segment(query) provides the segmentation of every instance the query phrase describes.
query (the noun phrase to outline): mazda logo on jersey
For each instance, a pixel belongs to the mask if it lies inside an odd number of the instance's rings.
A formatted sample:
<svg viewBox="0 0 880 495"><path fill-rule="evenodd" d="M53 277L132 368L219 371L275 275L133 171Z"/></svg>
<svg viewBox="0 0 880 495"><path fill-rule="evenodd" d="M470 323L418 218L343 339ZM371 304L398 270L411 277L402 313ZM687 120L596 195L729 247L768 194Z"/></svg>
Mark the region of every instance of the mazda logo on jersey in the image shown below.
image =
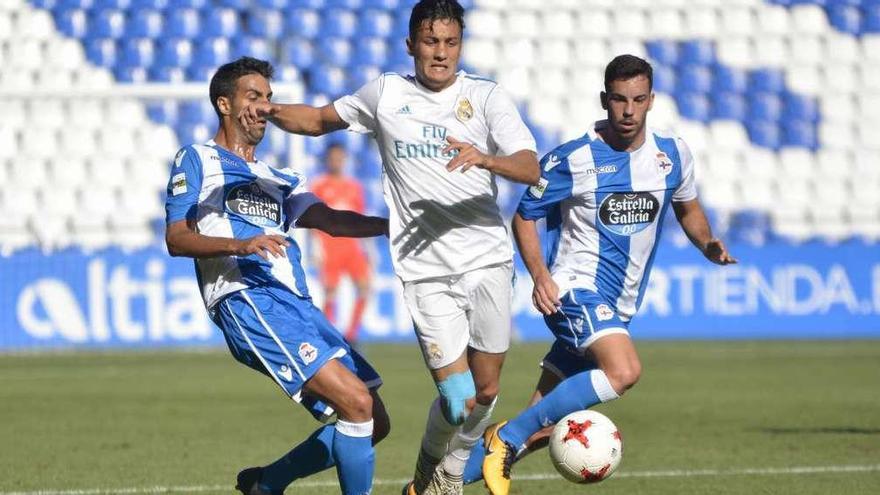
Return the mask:
<svg viewBox="0 0 880 495"><path fill-rule="evenodd" d="M229 211L246 218L253 223L263 226L277 226L281 224L281 206L280 202L267 193L257 183L247 183L230 188L226 197L226 206Z"/></svg>
<svg viewBox="0 0 880 495"><path fill-rule="evenodd" d="M654 222L660 209L659 201L652 193L641 192L637 193L614 193L607 196L602 202L599 209L599 217L603 226L615 233L628 236L641 231Z"/></svg>

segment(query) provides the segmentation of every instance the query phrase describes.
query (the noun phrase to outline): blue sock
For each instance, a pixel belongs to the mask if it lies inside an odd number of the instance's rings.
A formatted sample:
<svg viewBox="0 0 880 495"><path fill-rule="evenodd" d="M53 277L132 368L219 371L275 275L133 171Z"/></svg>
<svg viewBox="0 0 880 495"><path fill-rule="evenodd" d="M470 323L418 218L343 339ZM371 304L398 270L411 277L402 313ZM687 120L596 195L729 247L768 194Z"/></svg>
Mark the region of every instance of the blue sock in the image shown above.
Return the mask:
<svg viewBox="0 0 880 495"><path fill-rule="evenodd" d="M337 474L343 495L368 495L372 487L375 458L372 442L373 424L372 420L362 423L354 423L338 420L335 426L336 431L333 443L333 452L337 462Z"/></svg>
<svg viewBox="0 0 880 495"><path fill-rule="evenodd" d="M287 454L268 466L264 468L260 485L266 492L281 492L294 480L306 477L332 467L336 462L332 451L336 431L333 425L327 425L317 430L307 439L298 445Z"/></svg>
<svg viewBox="0 0 880 495"><path fill-rule="evenodd" d="M594 369L576 374L564 380L540 401L519 414L516 418L509 421L499 432L500 438L519 449L523 447L530 436L545 427L554 424L567 415L576 411L588 408L598 403L614 399L618 397L602 370Z"/></svg>
<svg viewBox="0 0 880 495"><path fill-rule="evenodd" d="M474 446L470 454L468 461L465 466L463 477L464 484L470 484L478 481L482 479L482 466L485 455L484 442L482 436Z"/></svg>

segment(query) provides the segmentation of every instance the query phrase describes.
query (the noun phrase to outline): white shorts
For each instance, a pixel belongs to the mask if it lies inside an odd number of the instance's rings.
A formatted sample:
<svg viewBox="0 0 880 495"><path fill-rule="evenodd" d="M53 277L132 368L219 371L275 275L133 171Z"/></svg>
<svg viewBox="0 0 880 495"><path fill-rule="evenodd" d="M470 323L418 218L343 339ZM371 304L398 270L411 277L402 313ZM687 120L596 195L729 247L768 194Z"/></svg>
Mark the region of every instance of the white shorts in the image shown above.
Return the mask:
<svg viewBox="0 0 880 495"><path fill-rule="evenodd" d="M438 369L453 363L469 347L488 353L503 353L509 349L511 329L511 307L513 284L513 270L511 261L481 268L462 274L408 282L404 282L404 297L414 322L415 329L427 366L431 369Z"/></svg>

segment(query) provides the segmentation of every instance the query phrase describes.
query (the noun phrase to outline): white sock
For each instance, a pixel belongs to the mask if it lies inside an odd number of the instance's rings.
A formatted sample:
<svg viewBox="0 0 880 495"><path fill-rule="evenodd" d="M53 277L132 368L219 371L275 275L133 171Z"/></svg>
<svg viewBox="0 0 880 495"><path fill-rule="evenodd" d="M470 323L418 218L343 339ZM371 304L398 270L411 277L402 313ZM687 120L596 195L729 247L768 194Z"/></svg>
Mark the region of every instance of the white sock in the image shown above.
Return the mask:
<svg viewBox="0 0 880 495"><path fill-rule="evenodd" d="M457 427L449 423L443 414L439 396L432 404L429 413L425 431L422 441L422 449L430 456L435 459L441 459L446 453L449 442L453 435L456 431Z"/></svg>
<svg viewBox="0 0 880 495"><path fill-rule="evenodd" d="M448 452L441 463L445 472L454 476L462 476L471 452L488 425L497 399L497 396L488 406L477 403L460 429L450 441Z"/></svg>

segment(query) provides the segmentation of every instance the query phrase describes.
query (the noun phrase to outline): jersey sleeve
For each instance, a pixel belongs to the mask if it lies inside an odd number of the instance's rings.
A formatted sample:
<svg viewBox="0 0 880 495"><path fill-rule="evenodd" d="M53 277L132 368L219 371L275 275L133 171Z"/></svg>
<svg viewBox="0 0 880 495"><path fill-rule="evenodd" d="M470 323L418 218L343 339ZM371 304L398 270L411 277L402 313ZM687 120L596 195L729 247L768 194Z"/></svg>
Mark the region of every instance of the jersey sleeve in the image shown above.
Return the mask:
<svg viewBox="0 0 880 495"><path fill-rule="evenodd" d="M697 198L697 192L695 183L694 164L693 156L689 148L681 138L677 138L676 143L678 148L682 166L681 175L681 182L674 192L672 197L672 201L679 202L691 201Z"/></svg>
<svg viewBox="0 0 880 495"><path fill-rule="evenodd" d="M377 126L377 110L385 79L384 75L361 87L356 93L339 98L333 104L335 109L342 120L349 124L349 130L364 134L374 134Z"/></svg>
<svg viewBox="0 0 880 495"><path fill-rule="evenodd" d="M496 85L488 95L485 108L487 122L491 138L496 146L498 155L507 156L522 150L537 151L535 139L523 121L511 97L500 87Z"/></svg>
<svg viewBox="0 0 880 495"><path fill-rule="evenodd" d="M202 164L198 153L190 145L178 151L175 157L166 191L166 224L171 224L189 218L195 218L202 184Z"/></svg>
<svg viewBox="0 0 880 495"><path fill-rule="evenodd" d="M283 209L285 214L285 231L294 226L299 217L303 215L307 209L315 204L323 202L318 196L309 190L306 184L305 178L302 178L298 185L287 196L284 201Z"/></svg>
<svg viewBox="0 0 880 495"><path fill-rule="evenodd" d="M541 177L537 185L531 186L525 191L517 209L517 213L526 220L536 220L547 216L552 207L572 196L574 182L568 157L560 158L552 152L543 157L540 163L541 167Z"/></svg>

